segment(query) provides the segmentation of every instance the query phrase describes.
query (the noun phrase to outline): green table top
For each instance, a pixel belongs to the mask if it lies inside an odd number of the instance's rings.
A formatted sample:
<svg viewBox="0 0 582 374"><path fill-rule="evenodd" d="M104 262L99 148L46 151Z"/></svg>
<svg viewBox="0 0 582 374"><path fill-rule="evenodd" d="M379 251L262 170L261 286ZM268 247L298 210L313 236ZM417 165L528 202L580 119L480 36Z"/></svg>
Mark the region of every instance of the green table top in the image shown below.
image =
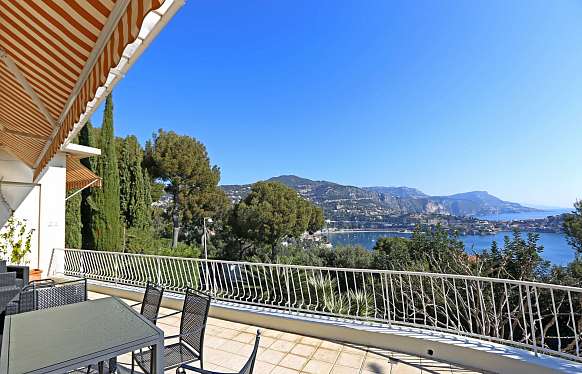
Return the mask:
<svg viewBox="0 0 582 374"><path fill-rule="evenodd" d="M4 341L9 343L9 347L2 347L3 354L0 358L2 369L8 367L6 374L28 373L60 363L84 357L88 358L103 351L125 347L141 340L159 337L162 332L144 319L117 298L105 298L65 306L8 316L4 334L10 334Z"/></svg>

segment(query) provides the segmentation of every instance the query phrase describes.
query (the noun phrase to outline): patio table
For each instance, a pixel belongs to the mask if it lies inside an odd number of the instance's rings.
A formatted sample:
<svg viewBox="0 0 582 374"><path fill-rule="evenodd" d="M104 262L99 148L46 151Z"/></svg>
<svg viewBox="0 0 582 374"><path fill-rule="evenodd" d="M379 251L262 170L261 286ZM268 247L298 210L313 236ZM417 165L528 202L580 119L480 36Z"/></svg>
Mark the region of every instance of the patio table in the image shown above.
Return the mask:
<svg viewBox="0 0 582 374"><path fill-rule="evenodd" d="M152 362L152 373L163 374L163 363L164 336L162 331L118 298L112 297L14 315L6 316L0 361L0 374L63 373L147 347L151 346L155 353Z"/></svg>

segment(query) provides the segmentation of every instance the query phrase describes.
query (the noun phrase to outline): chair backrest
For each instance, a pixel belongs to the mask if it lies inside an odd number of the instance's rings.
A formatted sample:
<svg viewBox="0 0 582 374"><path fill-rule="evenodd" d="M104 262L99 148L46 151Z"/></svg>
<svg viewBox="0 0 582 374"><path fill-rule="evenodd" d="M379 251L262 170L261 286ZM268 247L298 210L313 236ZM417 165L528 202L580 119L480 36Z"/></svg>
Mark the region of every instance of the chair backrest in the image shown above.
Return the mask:
<svg viewBox="0 0 582 374"><path fill-rule="evenodd" d="M248 360L239 373L240 374L252 374L254 369L254 366L258 352L260 338L261 332L257 330L257 333L254 348Z"/></svg>
<svg viewBox="0 0 582 374"><path fill-rule="evenodd" d="M210 296L187 287L182 313L180 329L181 336L180 340L193 348L197 353L201 353L202 349L205 330L211 298Z"/></svg>
<svg viewBox="0 0 582 374"><path fill-rule="evenodd" d="M143 301L142 301L140 314L142 315L150 321L155 324L157 320L162 299L164 291L163 287L158 286L148 281L145 291Z"/></svg>
<svg viewBox="0 0 582 374"><path fill-rule="evenodd" d="M32 287L25 287L19 295L18 306L17 313L22 313L31 311L36 310L36 290Z"/></svg>
<svg viewBox="0 0 582 374"><path fill-rule="evenodd" d="M4 273L7 272L7 261L5 260L0 260L0 273Z"/></svg>
<svg viewBox="0 0 582 374"><path fill-rule="evenodd" d="M0 287L15 286L16 284L16 272L0 272Z"/></svg>
<svg viewBox="0 0 582 374"><path fill-rule="evenodd" d="M85 278L81 280L77 280L60 283L57 283L52 287L33 288L35 292L36 302L36 309L43 309L82 302L87 300L87 282Z"/></svg>

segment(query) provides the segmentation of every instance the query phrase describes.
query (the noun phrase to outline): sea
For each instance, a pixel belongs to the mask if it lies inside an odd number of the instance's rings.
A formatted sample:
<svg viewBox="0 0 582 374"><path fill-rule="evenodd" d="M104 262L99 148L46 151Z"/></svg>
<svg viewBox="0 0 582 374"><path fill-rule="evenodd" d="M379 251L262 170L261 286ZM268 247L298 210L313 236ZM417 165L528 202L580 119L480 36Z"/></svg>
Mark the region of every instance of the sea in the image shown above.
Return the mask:
<svg viewBox="0 0 582 374"><path fill-rule="evenodd" d="M567 242L565 235L558 233L539 233L539 244L543 245L544 249L541 256L557 265L566 265L574 259L574 252L571 246ZM332 245L359 245L371 250L379 237L411 237L409 233L375 231L363 231L361 232L346 232L330 233L328 237ZM511 236L512 232L499 232L494 235L469 235L461 236L460 239L465 245L465 250L469 253L478 253L490 247L493 241L496 241L501 247L505 236ZM518 220L540 218L544 218L547 216L560 214L568 212L569 210L562 209L560 210L539 211L533 212L505 214L481 216L479 218L491 220ZM528 234L525 231L524 237Z"/></svg>

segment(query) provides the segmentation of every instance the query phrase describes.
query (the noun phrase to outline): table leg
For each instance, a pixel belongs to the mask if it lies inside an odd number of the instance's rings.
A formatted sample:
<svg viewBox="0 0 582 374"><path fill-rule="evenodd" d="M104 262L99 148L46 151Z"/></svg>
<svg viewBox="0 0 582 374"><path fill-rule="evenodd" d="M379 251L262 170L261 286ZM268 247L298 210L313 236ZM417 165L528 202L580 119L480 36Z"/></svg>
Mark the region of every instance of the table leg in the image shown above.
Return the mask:
<svg viewBox="0 0 582 374"><path fill-rule="evenodd" d="M163 374L164 372L164 349L163 338L158 341L158 343L152 347L152 352L151 369L150 373Z"/></svg>

